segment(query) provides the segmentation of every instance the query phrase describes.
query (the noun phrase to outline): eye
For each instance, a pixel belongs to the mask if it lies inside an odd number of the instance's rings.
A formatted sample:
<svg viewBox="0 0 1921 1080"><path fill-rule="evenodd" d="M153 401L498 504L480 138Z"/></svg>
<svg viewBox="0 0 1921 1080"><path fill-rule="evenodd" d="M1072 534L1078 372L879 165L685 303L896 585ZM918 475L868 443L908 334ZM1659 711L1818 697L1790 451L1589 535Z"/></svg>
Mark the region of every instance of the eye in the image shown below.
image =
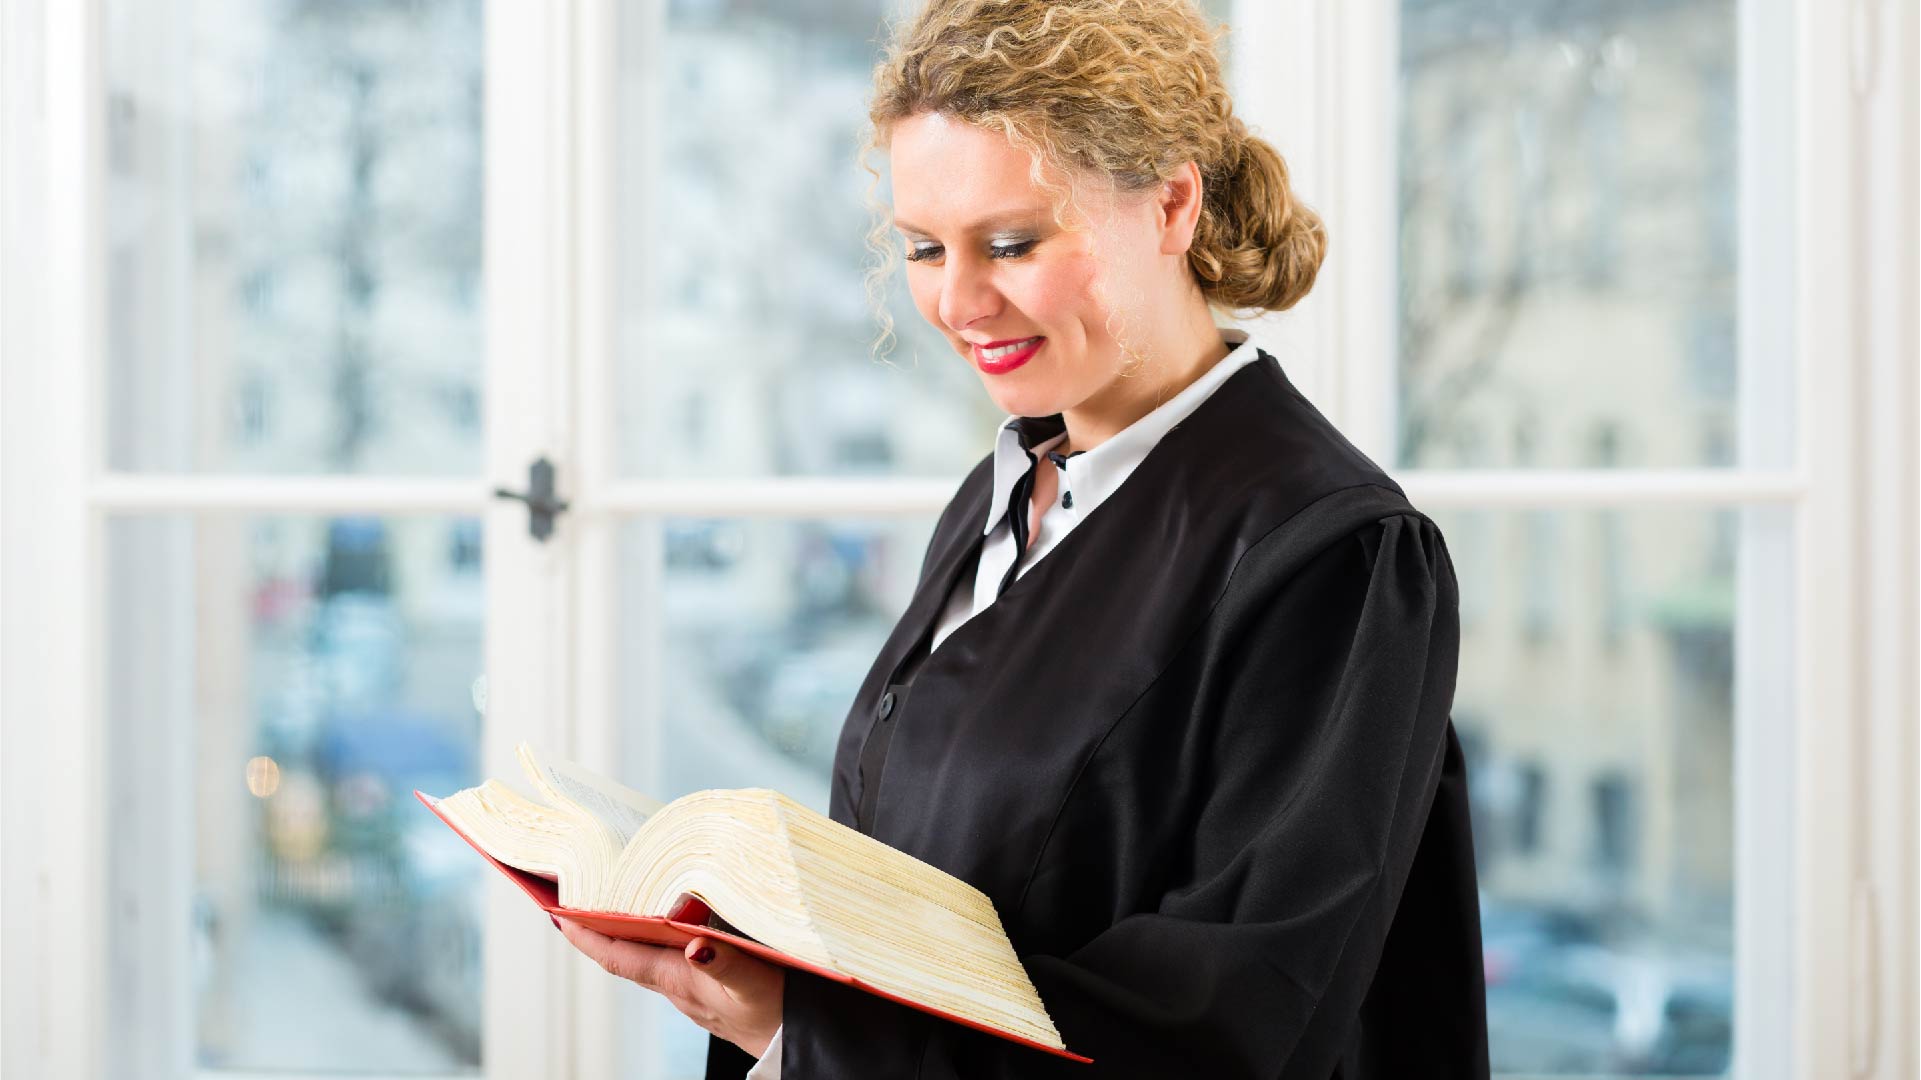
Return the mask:
<svg viewBox="0 0 1921 1080"><path fill-rule="evenodd" d="M989 257L993 259L1016 259L1026 256L1037 244L1039 240L1027 240L1014 243L992 245L989 249ZM929 244L912 248L905 255L905 259L910 262L918 262L927 261L938 257L942 250L940 245Z"/></svg>

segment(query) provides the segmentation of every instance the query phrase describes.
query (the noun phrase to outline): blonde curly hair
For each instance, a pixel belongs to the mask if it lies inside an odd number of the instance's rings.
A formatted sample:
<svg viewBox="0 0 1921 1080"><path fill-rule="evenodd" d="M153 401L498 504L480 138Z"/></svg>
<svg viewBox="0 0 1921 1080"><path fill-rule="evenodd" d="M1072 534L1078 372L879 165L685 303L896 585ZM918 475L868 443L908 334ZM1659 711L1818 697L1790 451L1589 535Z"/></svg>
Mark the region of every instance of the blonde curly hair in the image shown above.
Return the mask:
<svg viewBox="0 0 1921 1080"><path fill-rule="evenodd" d="M929 111L1001 133L1031 157L1030 179L1049 196L1058 223L1074 200L1071 187L1049 177L1087 174L1119 194L1155 189L1188 159L1197 162L1205 195L1187 261L1209 306L1239 316L1287 309L1309 293L1328 243L1323 220L1292 193L1286 163L1272 145L1252 133L1235 113L1221 75L1216 46L1228 27L1212 25L1190 0L931 0L914 17L892 28L885 55L874 71L866 137L858 157L871 178L867 200L876 220L866 242L875 259L866 273L867 293L882 326L875 350L892 335L892 319L879 299L897 260L888 212L873 196L881 178L867 158L889 146L894 122Z"/></svg>

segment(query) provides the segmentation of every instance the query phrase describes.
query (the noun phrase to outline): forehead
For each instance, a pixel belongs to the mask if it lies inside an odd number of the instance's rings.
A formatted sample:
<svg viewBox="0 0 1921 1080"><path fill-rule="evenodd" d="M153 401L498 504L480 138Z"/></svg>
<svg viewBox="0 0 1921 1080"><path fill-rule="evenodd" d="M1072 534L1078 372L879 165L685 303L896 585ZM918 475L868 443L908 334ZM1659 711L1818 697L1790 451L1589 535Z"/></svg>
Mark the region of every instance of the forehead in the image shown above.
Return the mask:
<svg viewBox="0 0 1921 1080"><path fill-rule="evenodd" d="M889 148L894 209L897 223L905 230L947 232L1033 223L1050 215L1048 195L1029 179L1030 158L1000 131L985 129L935 113L924 113L895 122Z"/></svg>

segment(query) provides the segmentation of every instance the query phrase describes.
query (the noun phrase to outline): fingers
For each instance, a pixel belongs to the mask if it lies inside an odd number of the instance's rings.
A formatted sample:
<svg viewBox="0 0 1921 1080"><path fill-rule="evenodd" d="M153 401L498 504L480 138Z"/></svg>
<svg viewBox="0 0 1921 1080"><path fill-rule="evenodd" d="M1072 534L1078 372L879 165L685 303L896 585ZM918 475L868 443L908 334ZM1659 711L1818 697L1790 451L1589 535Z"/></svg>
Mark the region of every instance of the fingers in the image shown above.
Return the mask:
<svg viewBox="0 0 1921 1080"><path fill-rule="evenodd" d="M724 1024L722 1012L764 1022L769 1033L779 1023L785 971L724 941L696 936L679 949L617 939L556 915L554 921L569 942L611 974L665 995L704 1027L718 1031Z"/></svg>
<svg viewBox="0 0 1921 1080"><path fill-rule="evenodd" d="M720 940L696 936L679 949L621 940L555 915L553 921L569 942L611 974L660 993L699 1026L758 1055L763 1052L782 1022L785 970Z"/></svg>
<svg viewBox="0 0 1921 1080"><path fill-rule="evenodd" d="M593 929L556 916L554 921L568 941L611 974L660 992L678 991L685 983L685 962L677 949L612 938Z"/></svg>

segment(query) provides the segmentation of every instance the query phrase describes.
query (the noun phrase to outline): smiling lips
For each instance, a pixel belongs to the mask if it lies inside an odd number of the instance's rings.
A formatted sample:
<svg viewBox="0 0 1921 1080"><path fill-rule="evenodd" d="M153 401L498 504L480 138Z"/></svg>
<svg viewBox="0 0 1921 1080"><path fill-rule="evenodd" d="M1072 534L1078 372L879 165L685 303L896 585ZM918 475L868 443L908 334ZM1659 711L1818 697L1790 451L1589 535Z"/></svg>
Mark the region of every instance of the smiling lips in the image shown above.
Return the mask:
<svg viewBox="0 0 1921 1080"><path fill-rule="evenodd" d="M981 370L989 374L1004 374L1021 366L1034 356L1045 343L1044 336L1024 339L1011 339L986 346L976 344L971 347L975 361Z"/></svg>

